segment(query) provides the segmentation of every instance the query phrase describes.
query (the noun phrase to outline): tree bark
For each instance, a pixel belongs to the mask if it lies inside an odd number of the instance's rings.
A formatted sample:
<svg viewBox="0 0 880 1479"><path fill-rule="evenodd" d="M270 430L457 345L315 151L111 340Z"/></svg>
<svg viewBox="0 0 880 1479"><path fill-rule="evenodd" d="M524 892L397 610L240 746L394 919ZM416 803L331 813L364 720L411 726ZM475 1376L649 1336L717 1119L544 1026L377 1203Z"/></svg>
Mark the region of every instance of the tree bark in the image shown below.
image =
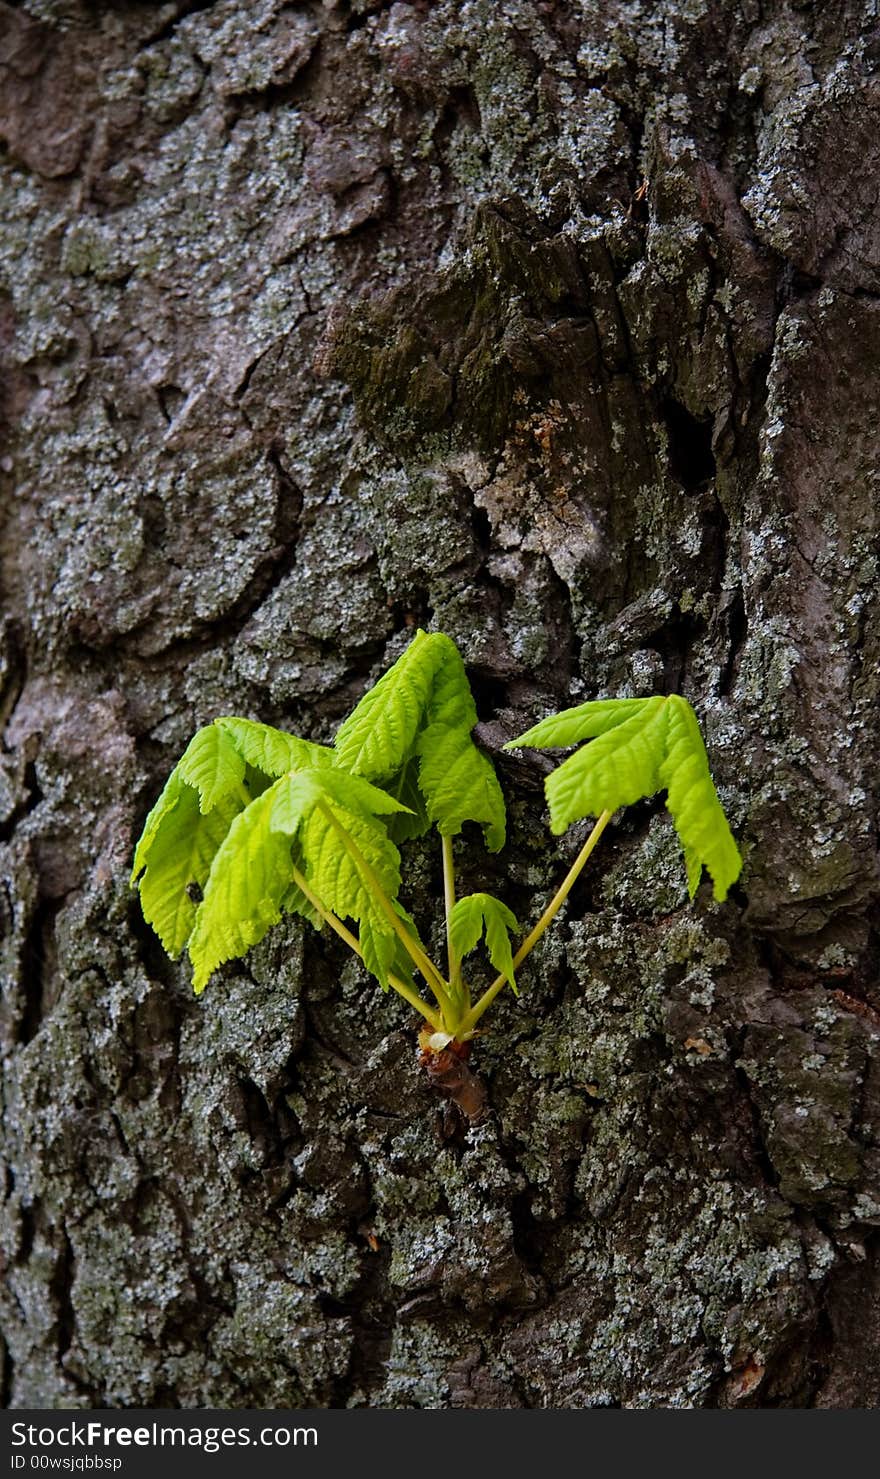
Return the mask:
<svg viewBox="0 0 880 1479"><path fill-rule="evenodd" d="M2 357L3 612L0 783L5 1176L0 1234L4 1401L10 1406L855 1407L880 1401L880 988L878 984L878 373L880 369L880 37L872 5L703 0L452 3L29 0L0 6L0 350ZM472 836L456 856L464 887L493 889L533 921L583 838L552 839L542 817L541 760L499 754L503 741L552 709L595 696L685 692L703 721L714 774L746 858L742 882L722 907L705 887L690 905L677 841L659 801L618 817L554 929L490 1016L472 1061L486 1081L491 1112L472 1128L450 1120L417 1065L411 1012L376 989L339 943L289 922L193 1000L185 963L168 963L127 887L132 845L164 778L197 724L238 712L323 740L419 624L447 632L462 648L511 810L511 842L496 859ZM404 891L425 930L443 915L439 847L415 845Z"/></svg>

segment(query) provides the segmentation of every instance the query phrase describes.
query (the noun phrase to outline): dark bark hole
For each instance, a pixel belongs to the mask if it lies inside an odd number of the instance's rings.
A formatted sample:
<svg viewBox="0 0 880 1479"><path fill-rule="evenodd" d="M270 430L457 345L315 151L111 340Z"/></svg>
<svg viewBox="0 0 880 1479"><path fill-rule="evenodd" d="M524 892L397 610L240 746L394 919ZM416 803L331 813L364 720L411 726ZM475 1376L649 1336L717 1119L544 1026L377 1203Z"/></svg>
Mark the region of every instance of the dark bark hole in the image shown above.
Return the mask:
<svg viewBox="0 0 880 1479"><path fill-rule="evenodd" d="M468 675L479 719L483 723L508 703L508 686L506 682L483 668L469 666Z"/></svg>
<svg viewBox="0 0 880 1479"><path fill-rule="evenodd" d="M781 307L791 301L808 295L822 286L823 279L819 276L796 268L793 263L786 263L780 275L777 296Z"/></svg>
<svg viewBox="0 0 880 1479"><path fill-rule="evenodd" d="M657 629L646 637L643 645L656 651L663 660L664 668L663 684L665 693L680 692L684 683L691 652L706 628L705 619L691 611L682 612L677 605L667 620Z"/></svg>
<svg viewBox="0 0 880 1479"><path fill-rule="evenodd" d="M543 1277L543 1262L546 1250L546 1228L538 1223L531 1209L532 1193L526 1192L514 1197L511 1208L511 1214L514 1248L518 1256L529 1271L539 1277Z"/></svg>
<svg viewBox="0 0 880 1479"><path fill-rule="evenodd" d="M458 123L462 123L476 133L482 133L482 116L477 95L470 83L450 88L434 131L434 145L441 154L447 145Z"/></svg>
<svg viewBox="0 0 880 1479"><path fill-rule="evenodd" d="M488 555L492 546L492 532L491 523L487 511L475 503L472 503L470 512L471 522L478 548L484 557Z"/></svg>
<svg viewBox="0 0 880 1479"><path fill-rule="evenodd" d="M19 1043L27 1045L37 1033L47 1012L54 1003L56 980L57 952L55 940L55 921L60 908L60 902L41 900L36 909L29 927L23 953L23 974L24 998L19 1029Z"/></svg>
<svg viewBox="0 0 880 1479"><path fill-rule="evenodd" d="M698 420L680 403L670 398L661 405L661 413L667 430L669 468L674 478L688 491L693 491L715 478L716 464L712 448L712 420Z"/></svg>
<svg viewBox="0 0 880 1479"><path fill-rule="evenodd" d="M38 779L34 760L26 762L23 774L24 799L17 805L0 828L0 842L8 842L21 821L39 805L44 798ZM11 900L8 890L4 887L4 892L0 899L0 939L11 930L13 917Z"/></svg>
<svg viewBox="0 0 880 1479"><path fill-rule="evenodd" d="M733 594L727 613L728 639L728 653L720 674L719 685L719 693L723 696L730 695L733 685L738 659L744 645L748 627L748 621L742 589L737 589Z"/></svg>
<svg viewBox="0 0 880 1479"><path fill-rule="evenodd" d="M395 601L391 604L393 631L397 633L405 629L427 628L433 618L434 612L427 589L420 586L414 586L407 593L406 598Z"/></svg>
<svg viewBox="0 0 880 1479"><path fill-rule="evenodd" d="M63 1237L50 1287L56 1303L57 1313L57 1350L60 1361L70 1349L75 1331L75 1313L72 1300L72 1292L75 1273L74 1252L68 1236L65 1230Z"/></svg>
<svg viewBox="0 0 880 1479"><path fill-rule="evenodd" d="M27 1264L34 1244L36 1232L36 1223L33 1209L26 1204L22 1204L20 1211L20 1226L19 1245L15 1260L22 1265Z"/></svg>
<svg viewBox="0 0 880 1479"><path fill-rule="evenodd" d="M156 394L161 413L166 422L170 425L173 421L186 400L186 393L179 387L171 383L157 386Z"/></svg>

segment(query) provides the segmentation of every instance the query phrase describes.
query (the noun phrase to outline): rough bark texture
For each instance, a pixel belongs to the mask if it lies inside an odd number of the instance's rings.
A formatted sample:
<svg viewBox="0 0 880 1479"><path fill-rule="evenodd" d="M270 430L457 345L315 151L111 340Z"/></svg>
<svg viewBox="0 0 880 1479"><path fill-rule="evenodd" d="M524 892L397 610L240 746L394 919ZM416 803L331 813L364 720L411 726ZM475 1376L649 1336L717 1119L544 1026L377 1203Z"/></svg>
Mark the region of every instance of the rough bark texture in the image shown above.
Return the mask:
<svg viewBox="0 0 880 1479"><path fill-rule="evenodd" d="M877 983L878 593L876 459L880 362L880 38L874 5L697 0L450 2L0 3L0 348L3 358L2 890L5 1177L0 1237L5 1400L11 1405L856 1406L880 1401L880 990ZM193 1000L185 967L167 963L126 886L132 843L169 767L198 723L235 711L323 739L419 622L450 633L469 662L489 750L551 708L592 696L684 690L704 720L716 779L747 856L741 885L725 906L687 901L679 851L661 804L643 805L617 823L521 985L495 1008L475 1059L488 1084L492 1113L468 1132L450 1124L416 1063L409 1011L374 988L336 942L287 925ZM499 860L462 850L463 876L533 918L580 837L552 844L541 814L540 759L498 759L512 807L512 842ZM425 928L441 892L436 850L415 847L408 896Z"/></svg>

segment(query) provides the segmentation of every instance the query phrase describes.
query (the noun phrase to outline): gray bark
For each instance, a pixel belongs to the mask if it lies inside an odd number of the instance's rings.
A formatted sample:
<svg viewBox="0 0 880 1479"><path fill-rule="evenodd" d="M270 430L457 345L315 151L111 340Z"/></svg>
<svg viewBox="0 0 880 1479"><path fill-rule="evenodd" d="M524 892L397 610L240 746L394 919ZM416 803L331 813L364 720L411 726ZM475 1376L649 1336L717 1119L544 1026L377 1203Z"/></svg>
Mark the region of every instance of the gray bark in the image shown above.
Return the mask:
<svg viewBox="0 0 880 1479"><path fill-rule="evenodd" d="M874 5L701 0L468 3L100 3L30 0L0 7L0 343L3 371L2 919L5 1178L0 1233L4 1398L10 1406L862 1406L880 1401L878 823L877 433L880 356L880 38ZM741 885L724 906L688 900L675 836L659 802L619 819L521 986L495 1007L477 1053L493 1112L478 1128L451 1126L415 1063L410 1012L375 989L335 942L286 924L193 1000L184 963L168 964L127 888L132 846L163 778L197 725L231 711L324 739L420 623L458 641L475 685L488 749L549 710L590 696L685 691L704 721L715 776L747 859ZM497 757L513 823L507 853L488 860L472 837L462 873L533 919L580 839L553 842L541 817L540 761ZM439 895L439 857L416 846L406 887L424 928Z"/></svg>

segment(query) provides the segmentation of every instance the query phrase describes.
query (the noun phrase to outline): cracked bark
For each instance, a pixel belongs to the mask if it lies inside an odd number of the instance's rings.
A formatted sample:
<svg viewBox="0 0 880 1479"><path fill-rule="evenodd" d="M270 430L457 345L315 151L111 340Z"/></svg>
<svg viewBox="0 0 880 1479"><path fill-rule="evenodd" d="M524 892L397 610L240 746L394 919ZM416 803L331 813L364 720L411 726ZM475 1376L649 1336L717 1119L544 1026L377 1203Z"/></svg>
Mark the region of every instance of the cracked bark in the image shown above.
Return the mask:
<svg viewBox="0 0 880 1479"><path fill-rule="evenodd" d="M0 911L5 1174L0 1232L3 1399L8 1405L876 1406L880 1193L877 944L877 498L880 45L870 6L658 5L426 3L88 5L71 0L0 6L0 377L3 613L0 649ZM643 805L618 822L523 977L523 998L499 1002L475 1060L491 1099L483 1124L450 1126L417 1070L411 1020L329 942L286 925L193 1002L184 970L167 962L126 890L131 846L160 783L197 723L240 711L322 740L418 624L433 622L460 643L512 807L511 844L501 860L462 852L461 887L494 887L526 919L559 877L576 836L552 851L539 821L541 761L499 755L504 739L548 709L596 695L684 690L704 720L716 776L747 857L741 886L727 906L687 902L678 852L660 805ZM438 856L415 848L408 899L426 928L442 891Z"/></svg>

